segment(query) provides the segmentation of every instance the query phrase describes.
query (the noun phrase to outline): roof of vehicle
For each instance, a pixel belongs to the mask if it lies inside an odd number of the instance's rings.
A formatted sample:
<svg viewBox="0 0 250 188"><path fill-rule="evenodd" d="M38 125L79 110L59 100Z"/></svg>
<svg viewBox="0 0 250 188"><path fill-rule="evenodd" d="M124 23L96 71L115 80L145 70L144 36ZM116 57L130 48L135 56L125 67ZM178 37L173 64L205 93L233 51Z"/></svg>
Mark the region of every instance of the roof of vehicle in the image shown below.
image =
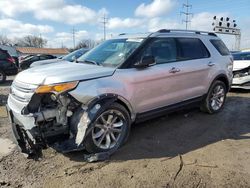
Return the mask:
<svg viewBox="0 0 250 188"><path fill-rule="evenodd" d="M115 38L142 38L155 37L167 35L175 35L196 36L206 36L217 37L217 35L213 32L204 31L192 30L186 30L168 29L163 29L159 30L157 32L145 33L128 34L124 33L121 34L117 37Z"/></svg>

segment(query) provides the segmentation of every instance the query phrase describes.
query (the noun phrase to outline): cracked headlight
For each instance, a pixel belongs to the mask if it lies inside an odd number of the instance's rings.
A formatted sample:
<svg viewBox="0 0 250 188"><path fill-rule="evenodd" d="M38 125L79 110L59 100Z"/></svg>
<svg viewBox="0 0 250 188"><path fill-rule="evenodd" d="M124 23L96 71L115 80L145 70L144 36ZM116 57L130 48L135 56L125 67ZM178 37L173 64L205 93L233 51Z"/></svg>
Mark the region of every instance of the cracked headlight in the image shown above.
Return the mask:
<svg viewBox="0 0 250 188"><path fill-rule="evenodd" d="M70 82L57 84L49 85L42 85L37 88L35 92L36 93L59 93L67 91L73 89L77 86L78 82L79 81L74 81L76 82Z"/></svg>

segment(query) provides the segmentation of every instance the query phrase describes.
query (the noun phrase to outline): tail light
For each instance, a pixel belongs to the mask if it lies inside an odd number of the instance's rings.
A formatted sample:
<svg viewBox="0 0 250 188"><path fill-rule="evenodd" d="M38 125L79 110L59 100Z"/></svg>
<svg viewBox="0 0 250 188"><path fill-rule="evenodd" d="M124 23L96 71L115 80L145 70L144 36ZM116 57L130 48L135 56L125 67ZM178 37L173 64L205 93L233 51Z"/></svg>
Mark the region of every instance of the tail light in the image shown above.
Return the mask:
<svg viewBox="0 0 250 188"><path fill-rule="evenodd" d="M11 57L9 57L8 59L7 57L8 62L13 63L15 63L15 59Z"/></svg>

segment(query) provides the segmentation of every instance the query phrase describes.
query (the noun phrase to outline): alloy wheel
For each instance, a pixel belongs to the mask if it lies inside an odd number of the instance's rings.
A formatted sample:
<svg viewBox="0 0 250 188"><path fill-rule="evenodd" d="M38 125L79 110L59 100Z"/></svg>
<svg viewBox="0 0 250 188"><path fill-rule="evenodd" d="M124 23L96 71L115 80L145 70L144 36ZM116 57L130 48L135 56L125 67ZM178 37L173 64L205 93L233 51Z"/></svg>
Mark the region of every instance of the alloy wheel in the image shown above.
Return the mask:
<svg viewBox="0 0 250 188"><path fill-rule="evenodd" d="M98 148L105 149L112 149L117 143L119 139L120 138L125 126L125 119L122 113L117 110L109 110L104 112L99 116L95 122L94 127L92 131L92 139L94 143Z"/></svg>
<svg viewBox="0 0 250 188"><path fill-rule="evenodd" d="M213 90L211 95L210 102L211 108L216 111L220 109L223 105L225 98L225 90L223 86L219 85L217 85Z"/></svg>

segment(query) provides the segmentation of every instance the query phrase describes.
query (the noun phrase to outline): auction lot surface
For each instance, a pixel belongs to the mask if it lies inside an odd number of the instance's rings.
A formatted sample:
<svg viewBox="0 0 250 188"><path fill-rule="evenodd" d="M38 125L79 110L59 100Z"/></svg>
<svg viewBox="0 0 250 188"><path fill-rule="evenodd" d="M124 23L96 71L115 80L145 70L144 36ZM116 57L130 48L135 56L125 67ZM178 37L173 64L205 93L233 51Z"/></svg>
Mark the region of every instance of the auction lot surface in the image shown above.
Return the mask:
<svg viewBox="0 0 250 188"><path fill-rule="evenodd" d="M0 187L103 187L218 187L250 187L250 93L238 90L229 93L224 110L218 114L214 115L210 115L202 113L197 109L183 111L146 122L133 126L131 132L129 141L107 161L95 163L84 163L82 152L78 152L67 155L60 154L51 149L44 150L44 157L38 161L27 159L21 154L17 150L11 142L11 134L9 122L5 112L5 105L11 80L5 84L0 86Z"/></svg>

